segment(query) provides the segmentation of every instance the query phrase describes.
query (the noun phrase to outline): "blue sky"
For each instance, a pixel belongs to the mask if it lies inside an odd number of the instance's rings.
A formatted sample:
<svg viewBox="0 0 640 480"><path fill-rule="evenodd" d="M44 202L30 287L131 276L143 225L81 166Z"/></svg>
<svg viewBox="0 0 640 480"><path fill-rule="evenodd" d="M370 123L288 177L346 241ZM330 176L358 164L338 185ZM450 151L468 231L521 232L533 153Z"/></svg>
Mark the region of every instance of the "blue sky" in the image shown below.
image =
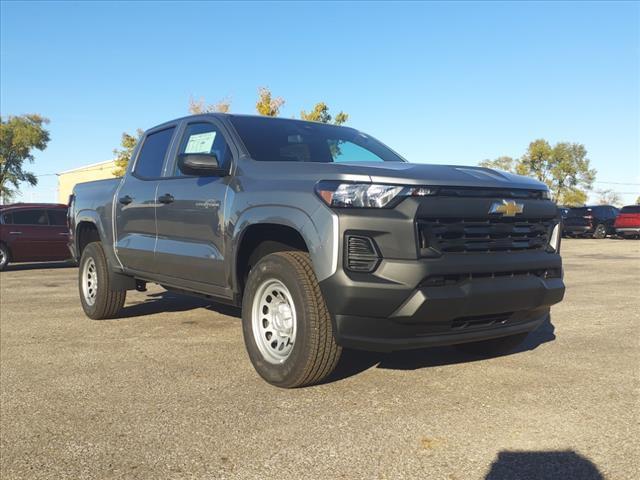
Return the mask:
<svg viewBox="0 0 640 480"><path fill-rule="evenodd" d="M56 201L56 177L48 174L110 159L123 131L146 128L186 113L190 95L213 101L230 96L234 113L253 113L257 88L264 85L287 100L281 115L292 116L321 100L350 114L349 124L381 139L413 162L475 165L479 160L505 155L520 156L535 138L584 143L599 177L598 189L611 188L624 193L625 203L631 203L640 192L640 8L638 3L328 3L195 3L147 2L129 3L1 2L0 99L2 115L38 112L50 118L51 143L46 151L38 154L33 169L40 177L39 187L24 190L23 200Z"/></svg>

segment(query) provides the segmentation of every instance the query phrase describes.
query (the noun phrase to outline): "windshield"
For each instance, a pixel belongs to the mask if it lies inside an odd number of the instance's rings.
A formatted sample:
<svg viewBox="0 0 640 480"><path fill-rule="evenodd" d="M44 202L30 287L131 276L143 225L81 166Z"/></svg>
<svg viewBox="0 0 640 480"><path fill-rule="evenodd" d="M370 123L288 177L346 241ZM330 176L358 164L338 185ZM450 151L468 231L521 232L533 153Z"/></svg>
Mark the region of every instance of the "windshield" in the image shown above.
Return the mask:
<svg viewBox="0 0 640 480"><path fill-rule="evenodd" d="M261 117L232 116L231 121L253 159L260 161L315 162L328 163L377 162L404 162L401 157L375 139L353 129L319 123Z"/></svg>
<svg viewBox="0 0 640 480"><path fill-rule="evenodd" d="M636 206L626 206L621 209L620 213L623 214L640 214L640 205Z"/></svg>

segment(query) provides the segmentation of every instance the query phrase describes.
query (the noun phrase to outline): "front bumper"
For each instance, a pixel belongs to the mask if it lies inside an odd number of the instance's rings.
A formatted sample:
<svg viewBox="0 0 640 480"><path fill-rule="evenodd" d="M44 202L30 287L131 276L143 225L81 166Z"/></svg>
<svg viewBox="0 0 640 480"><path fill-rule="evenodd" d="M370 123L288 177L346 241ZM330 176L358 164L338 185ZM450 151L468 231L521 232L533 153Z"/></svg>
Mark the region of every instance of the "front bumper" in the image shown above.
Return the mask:
<svg viewBox="0 0 640 480"><path fill-rule="evenodd" d="M346 234L366 235L374 240L382 259L373 273L354 273L345 266L345 248L340 247L337 272L319 283L334 323L334 331L337 342L346 347L382 351L389 351L468 342L493 338L535 330L548 314L550 306L563 300L565 288L562 278L562 264L560 255L543 249L508 251L445 253L424 257L418 247L419 237L415 219L423 216L420 211L430 210L444 216L451 210L451 216L464 209L470 217L485 215L489 207L480 201L435 199L406 200L395 209L379 211L339 211L341 247ZM525 208L533 218L543 218L555 212L555 206L531 202Z"/></svg>
<svg viewBox="0 0 640 480"><path fill-rule="evenodd" d="M620 228L616 228L615 230L617 235L639 235L640 233L640 227L622 227Z"/></svg>
<svg viewBox="0 0 640 480"><path fill-rule="evenodd" d="M591 226L566 226L566 224L563 228L563 232L566 234L584 234L593 233L595 229Z"/></svg>
<svg viewBox="0 0 640 480"><path fill-rule="evenodd" d="M562 278L545 278L532 272L540 272L541 264L536 255L522 253L514 256L519 258L502 261L500 266L493 264L490 254L486 258L446 259L450 261L420 261L409 264L387 260L380 265L380 274L390 281L364 282L352 279L342 270L332 277L320 282L329 309L333 314L336 339L342 346L367 350L386 351L416 348L434 345L455 344L498 337L535 330L548 314L550 306L561 301L564 295L565 287ZM421 279L463 270L475 272L451 284L438 286L425 286ZM544 270L558 272L561 268L559 255L543 253L548 256ZM490 274L486 273L490 269L500 270Z"/></svg>

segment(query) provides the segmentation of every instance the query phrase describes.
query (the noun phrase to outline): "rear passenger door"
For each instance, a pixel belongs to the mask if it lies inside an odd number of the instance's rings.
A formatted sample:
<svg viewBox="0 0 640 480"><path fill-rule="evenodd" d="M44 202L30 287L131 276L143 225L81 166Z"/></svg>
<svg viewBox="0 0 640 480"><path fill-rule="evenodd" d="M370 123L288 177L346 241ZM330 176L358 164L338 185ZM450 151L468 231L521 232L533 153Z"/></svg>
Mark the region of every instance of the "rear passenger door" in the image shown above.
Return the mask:
<svg viewBox="0 0 640 480"><path fill-rule="evenodd" d="M213 119L195 119L184 125L171 160L167 165L164 178L158 180L158 202L156 212L158 235L156 246L156 273L178 280L179 284L198 290L205 291L224 296L226 284L224 265L224 203L230 176L193 176L184 174L178 166L177 156L184 153L198 153L215 154L220 165L230 170L232 159L232 154L222 126Z"/></svg>
<svg viewBox="0 0 640 480"><path fill-rule="evenodd" d="M68 246L69 230L67 224L67 210L62 208L61 208L47 210L49 222L49 248L51 256L51 260L64 260L70 258L70 252Z"/></svg>
<svg viewBox="0 0 640 480"><path fill-rule="evenodd" d="M158 182L162 175L165 160L174 136L176 125L166 125L147 132L131 161L132 163L120 187L116 192L115 205L115 249L118 259L126 269L142 272L154 272L154 256L156 237L156 223L155 214Z"/></svg>

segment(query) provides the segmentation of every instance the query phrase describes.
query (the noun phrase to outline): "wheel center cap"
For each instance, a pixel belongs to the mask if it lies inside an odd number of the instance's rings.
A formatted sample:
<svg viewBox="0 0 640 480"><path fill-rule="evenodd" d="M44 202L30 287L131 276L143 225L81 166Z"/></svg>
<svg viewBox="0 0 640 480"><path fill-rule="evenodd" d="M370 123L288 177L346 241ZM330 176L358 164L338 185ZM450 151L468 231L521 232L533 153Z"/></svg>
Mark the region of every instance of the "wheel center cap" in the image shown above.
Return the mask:
<svg viewBox="0 0 640 480"><path fill-rule="evenodd" d="M293 319L291 307L285 302L280 302L274 310L273 317L273 322L276 329L280 335L287 335L291 333L292 327L292 321Z"/></svg>

